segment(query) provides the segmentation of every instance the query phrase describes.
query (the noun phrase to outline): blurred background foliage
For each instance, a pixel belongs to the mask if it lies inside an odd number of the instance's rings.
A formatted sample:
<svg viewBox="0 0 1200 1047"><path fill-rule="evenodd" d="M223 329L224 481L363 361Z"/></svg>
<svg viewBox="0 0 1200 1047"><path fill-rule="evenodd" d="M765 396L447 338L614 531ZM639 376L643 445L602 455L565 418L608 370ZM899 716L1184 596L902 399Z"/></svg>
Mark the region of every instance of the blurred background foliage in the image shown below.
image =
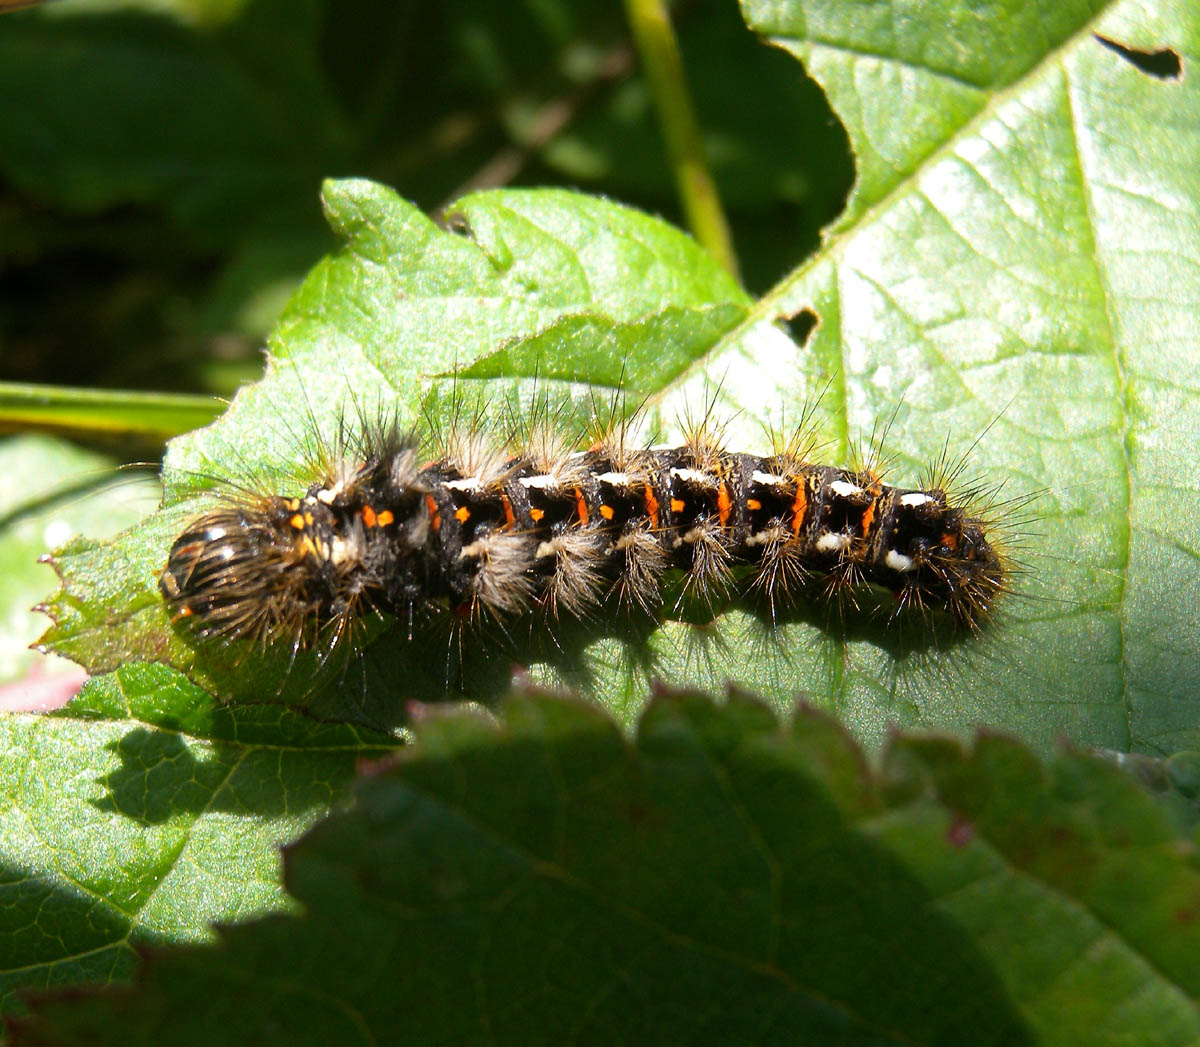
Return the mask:
<svg viewBox="0 0 1200 1047"><path fill-rule="evenodd" d="M318 188L325 177L353 175L379 179L433 214L466 190L504 185L563 185L609 196L682 223L672 174L620 0L448 0L435 4L398 0L64 0L0 15L0 297L0 380L229 394L261 371L263 339L296 282L334 242L319 212ZM735 0L682 0L671 8L706 152L733 232L742 278L751 293L763 291L816 247L820 228L838 214L854 176L848 141L821 92L792 57L763 43L745 27Z"/></svg>

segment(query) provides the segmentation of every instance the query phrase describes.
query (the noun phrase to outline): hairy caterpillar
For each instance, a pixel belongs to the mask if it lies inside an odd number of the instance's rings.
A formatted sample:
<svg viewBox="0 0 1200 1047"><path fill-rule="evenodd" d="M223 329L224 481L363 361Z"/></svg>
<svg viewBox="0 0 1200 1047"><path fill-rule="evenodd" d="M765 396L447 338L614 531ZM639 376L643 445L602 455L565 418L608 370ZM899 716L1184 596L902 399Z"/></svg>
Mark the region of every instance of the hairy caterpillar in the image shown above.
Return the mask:
<svg viewBox="0 0 1200 1047"><path fill-rule="evenodd" d="M614 613L655 615L664 602L667 576L682 577L682 591L710 604L733 593L765 601L772 612L801 600L855 601L865 588L888 590L896 597L887 618L942 616L960 633L984 629L1010 585L1014 566L995 537L989 499L978 490L953 493L961 466L939 461L919 488L892 487L875 467L841 468L812 462L811 445L800 434L781 440L767 456L728 450L708 420L693 428L683 444L665 448L634 445L629 424L618 424L582 451L557 438L548 424L521 445L492 440L478 423L452 436L425 462L415 436L394 423L363 422L358 433L345 424L335 447L324 450L308 489L276 494L238 494L192 521L175 540L158 584L171 614L205 636L332 651L365 616L382 613L408 620L432 607L449 608L461 621L511 623L539 612L586 622Z"/></svg>

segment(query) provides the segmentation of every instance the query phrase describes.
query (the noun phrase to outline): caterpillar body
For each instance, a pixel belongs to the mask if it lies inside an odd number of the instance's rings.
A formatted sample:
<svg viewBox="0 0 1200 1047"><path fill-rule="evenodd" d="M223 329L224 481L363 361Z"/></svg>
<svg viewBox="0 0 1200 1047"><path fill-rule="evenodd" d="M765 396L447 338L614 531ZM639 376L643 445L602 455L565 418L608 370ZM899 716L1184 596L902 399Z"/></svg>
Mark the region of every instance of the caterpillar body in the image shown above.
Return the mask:
<svg viewBox="0 0 1200 1047"><path fill-rule="evenodd" d="M680 571L684 589L709 602L740 587L776 607L812 596L851 600L865 587L880 587L896 595L889 620L908 612L943 614L957 630L978 631L992 619L1013 571L976 496L948 493L957 470L913 489L888 485L874 467L849 469L811 463L803 440L783 441L769 456L726 451L703 425L680 447L630 449L625 427L583 451L561 450L548 438L514 453L491 445L477 429L450 440L450 450L422 465L417 440L396 425L374 425L355 438L352 451L327 454L318 479L300 493L235 496L192 521L174 542L158 585L174 620L185 620L204 636L287 644L297 649L337 644L364 615L382 613L402 618L436 605L450 608L461 619L510 621L540 611L587 621L614 607L654 615L662 603L666 575Z"/></svg>

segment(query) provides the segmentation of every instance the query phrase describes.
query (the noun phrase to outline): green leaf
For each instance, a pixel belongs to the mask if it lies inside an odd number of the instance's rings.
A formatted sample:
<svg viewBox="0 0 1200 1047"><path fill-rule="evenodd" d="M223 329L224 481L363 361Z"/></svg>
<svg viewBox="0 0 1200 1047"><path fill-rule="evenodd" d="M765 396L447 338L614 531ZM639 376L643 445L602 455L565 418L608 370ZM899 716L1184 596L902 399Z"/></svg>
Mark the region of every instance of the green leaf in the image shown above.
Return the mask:
<svg viewBox="0 0 1200 1047"><path fill-rule="evenodd" d="M919 13L898 19L887 4L871 3L849 12L835 0L801 3L796 0L740 0L747 23L801 60L809 73L824 87L852 139L859 174L853 197L839 224L849 225L911 177L1007 91L1017 95L1029 90L1080 42L1087 46L1097 17L1106 10L1126 6L1107 0L1037 0L998 11L976 8L956 0L923 4ZM1137 14L1148 23L1155 17L1142 6Z"/></svg>
<svg viewBox="0 0 1200 1047"><path fill-rule="evenodd" d="M1200 36L1200 17L1192 6L1168 3L1011 4L1002 12L957 2L922 5L920 13L894 20L891 6L746 2L747 20L802 57L847 125L859 165L859 185L848 211L821 251L755 305L750 318L811 316L819 319L805 364L832 376L835 414L852 430L870 425L903 397L906 417L890 431L905 472L935 452L946 434L960 447L992 425L972 456L976 470L1017 494L1044 491L1019 556L1028 566L1011 623L985 657L965 659L971 686L913 687L852 647L841 655L834 704L851 723L874 734L880 705L901 722L1002 724L1044 741L1058 734L1108 747L1166 753L1196 746L1200 688L1197 611L1189 595L1197 582L1200 530L1191 471L1200 451L1196 391L1200 386L1196 211L1200 203L1200 100L1194 79L1150 76L1098 37L1141 50L1193 56ZM722 368L734 351L710 356L709 367Z"/></svg>
<svg viewBox="0 0 1200 1047"><path fill-rule="evenodd" d="M911 484L948 443L951 457L970 451L969 471L1018 501L1032 497L1029 526L1002 507L997 532L1010 531L1022 572L997 628L945 648L887 634L875 625L839 631L820 612L772 627L742 607L726 611L712 628L672 621L635 646L610 635L525 653L535 678L579 687L629 722L653 676L708 687L734 679L786 708L800 692L838 713L859 737L877 744L891 723L962 729L981 723L1005 726L1044 747L1059 736L1114 749L1168 753L1197 745L1198 625L1192 600L1200 532L1189 475L1198 453L1194 295L1196 168L1200 106L1193 80L1151 78L1091 33L1187 52L1198 18L1189 11L1112 5L1101 21L1063 24L1031 45L1023 15L988 20L952 5L894 27L900 65L944 23L965 26L950 52L958 62L977 41L978 75L937 68L987 94L971 117L944 125L939 147L922 153L772 293L752 304L687 240L647 217L571 193L499 192L466 197L446 230L370 183L333 183L326 206L345 247L315 270L287 311L271 344L278 363L265 383L241 396L224 422L171 451L172 502L217 474L292 489L307 430L331 432L344 405L392 404L402 420L444 420L454 401L532 395L606 401L624 371L628 403L642 402L668 437L675 415L713 403L732 447L762 447L762 421L784 426L813 401L834 462L879 426L894 480ZM161 657L217 692L260 697L278 692L279 679L206 663L167 623L153 580L172 538L199 503L182 500L112 550L77 545L59 560L68 584L54 606L53 646L100 671L130 656ZM368 722L394 724L405 698L433 699L446 690L445 645L409 644L400 629L377 644L388 686L370 694ZM482 701L505 690L509 660L469 649L464 691ZM818 324L803 348L785 338L775 321L812 316ZM996 61L997 38L1037 54ZM774 5L772 32L783 33L788 5ZM849 121L861 156L866 124Z"/></svg>
<svg viewBox="0 0 1200 1047"><path fill-rule="evenodd" d="M1044 764L1017 742L983 737L971 751L944 740L897 740L879 777L831 720L808 711L784 729L766 708L735 696L726 706L683 695L652 703L630 741L602 714L572 701L524 695L507 703L498 726L476 716L434 717L419 727L420 743L361 781L354 808L329 818L288 851L286 880L304 910L221 931L219 948L199 947L155 955L133 992L37 1001L26 1043L140 1043L169 1026L181 1043L321 1043L395 1039L505 1043L578 1042L1062 1043L1193 1043L1200 1035L1200 876L1190 847L1148 796L1117 770L1089 757L1065 753Z"/></svg>
<svg viewBox="0 0 1200 1047"><path fill-rule="evenodd" d="M0 725L0 1010L19 1009L14 990L128 979L134 968L136 947L146 944L205 940L214 920L232 921L290 906L279 882L279 845L295 838L341 800L357 760L383 755L390 743L349 727L317 724L282 707L222 707L163 666L140 666L91 682L62 715L6 715Z"/></svg>

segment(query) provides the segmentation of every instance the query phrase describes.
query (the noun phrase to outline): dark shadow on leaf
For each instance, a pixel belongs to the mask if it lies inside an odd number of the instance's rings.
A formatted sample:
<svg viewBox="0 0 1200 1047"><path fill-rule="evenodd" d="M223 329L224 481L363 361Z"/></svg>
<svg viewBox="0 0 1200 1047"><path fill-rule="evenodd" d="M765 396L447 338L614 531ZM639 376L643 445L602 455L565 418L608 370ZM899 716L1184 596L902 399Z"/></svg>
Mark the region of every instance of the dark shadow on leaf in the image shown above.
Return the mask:
<svg viewBox="0 0 1200 1047"><path fill-rule="evenodd" d="M0 865L0 883L5 884L5 904L0 909L0 967L10 974L17 968L62 963L87 953L112 948L128 947L132 917L86 890L28 872L13 866Z"/></svg>
<svg viewBox="0 0 1200 1047"><path fill-rule="evenodd" d="M608 724L554 700L529 700L490 745L452 744L453 774L446 775L447 754L416 756L362 782L355 806L324 821L285 852L286 882L304 915L279 915L221 930L221 948L194 947L154 954L137 989L137 1007L122 1009L103 1000L41 1002L39 1020L78 1019L103 1042L142 1042L154 1021L185 1019L194 1042L306 1042L316 1022L326 1043L352 1036L385 1040L401 1026L421 1042L467 1037L485 1022L495 1043L563 1042L578 1033L578 1014L587 1009L588 1042L618 1042L631 1036L628 986L636 986L637 1042L1029 1043L1033 1033L981 940L945 911L944 883L923 884L862 818L882 813L864 776L848 787L866 790L850 814L821 768L803 759L803 738L741 708L676 695L652 705L635 743L624 743ZM524 1007L496 1009L478 985L522 996ZM463 978L463 957L487 957L478 979ZM551 977L566 959L574 976ZM286 969L286 984L265 975Z"/></svg>
<svg viewBox="0 0 1200 1047"><path fill-rule="evenodd" d="M441 605L432 605L411 624L380 619L364 624L364 642L346 643L327 660L311 650L293 661L290 649L242 650L236 645L196 640L194 679L234 704L284 704L320 722L355 724L390 737L407 727L413 702L423 706L467 701L493 707L531 666L549 666L561 686L584 698L596 698L612 680L613 666L596 664L595 645L600 640L616 640L622 671L643 692L656 680L674 678L655 639L665 619L689 626L684 656L704 679L706 665L712 664L711 686L721 686L737 658L720 625L721 614L734 609L750 614L759 627L754 656L790 660L782 638L785 625L806 625L844 645L863 640L885 651L896 665L978 641L979 636L937 612L897 614L895 596L883 590L857 589L851 602L804 597L774 604L757 594L737 593L714 601L700 600L684 591L684 578L669 576L661 594L666 613L651 615L638 608L603 607L585 621L538 611L512 621L463 623Z"/></svg>
<svg viewBox="0 0 1200 1047"><path fill-rule="evenodd" d="M255 818L284 816L314 809L325 809L339 798L342 784L350 782L358 756L347 750L296 749L225 743L204 746L212 754L199 758L180 733L137 726L106 747L122 761L120 767L99 779L108 794L92 803L100 810L121 815L144 825L159 825L180 814L190 817L217 812Z"/></svg>
<svg viewBox="0 0 1200 1047"><path fill-rule="evenodd" d="M131 939L150 940L138 930L131 931L135 920L105 898L64 881L36 875L16 866L0 865L0 884L4 885L4 904L0 908L0 967L6 972L0 987L0 1012L10 1023L48 996L47 986L69 986L67 992L78 993L84 986L102 988L132 979L138 964L137 953Z"/></svg>
<svg viewBox="0 0 1200 1047"><path fill-rule="evenodd" d="M304 699L304 710L315 719L352 722L385 734L407 726L410 706L469 701L492 707L510 692L513 683L531 664L551 665L565 687L584 696L594 693L599 683L594 666L588 661L588 648L599 638L616 638L622 643L627 661L649 679L653 674L653 658L648 642L660 623L645 614L620 613L610 620L551 619L544 613L535 613L509 623L486 621L471 625L451 621L449 613L439 614L415 627L411 638L397 625L360 654L354 656L336 684Z"/></svg>

